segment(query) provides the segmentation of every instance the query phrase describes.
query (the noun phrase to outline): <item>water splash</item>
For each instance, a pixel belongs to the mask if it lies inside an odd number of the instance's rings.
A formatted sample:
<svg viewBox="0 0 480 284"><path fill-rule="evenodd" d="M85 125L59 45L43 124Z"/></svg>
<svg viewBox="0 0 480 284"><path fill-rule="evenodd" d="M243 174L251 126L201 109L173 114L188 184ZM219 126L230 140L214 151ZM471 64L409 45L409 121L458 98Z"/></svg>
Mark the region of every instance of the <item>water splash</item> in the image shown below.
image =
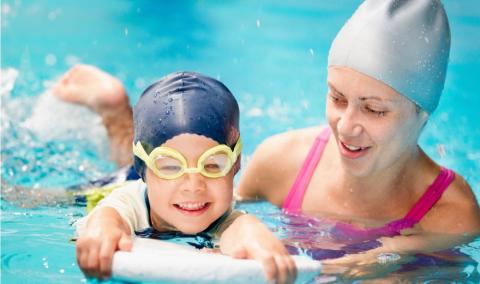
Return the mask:
<svg viewBox="0 0 480 284"><path fill-rule="evenodd" d="M114 169L114 165L108 159L108 145L107 134L99 117L86 108L65 103L57 99L50 93L46 92L36 97L27 92L12 96L14 90L29 87L23 85L22 81L16 78L22 75L15 69L3 69L0 77L2 78L1 91L2 106L1 111L1 136L2 142L1 155L2 161L1 176L6 183L32 187L45 186L68 186L80 183L103 176Z"/></svg>

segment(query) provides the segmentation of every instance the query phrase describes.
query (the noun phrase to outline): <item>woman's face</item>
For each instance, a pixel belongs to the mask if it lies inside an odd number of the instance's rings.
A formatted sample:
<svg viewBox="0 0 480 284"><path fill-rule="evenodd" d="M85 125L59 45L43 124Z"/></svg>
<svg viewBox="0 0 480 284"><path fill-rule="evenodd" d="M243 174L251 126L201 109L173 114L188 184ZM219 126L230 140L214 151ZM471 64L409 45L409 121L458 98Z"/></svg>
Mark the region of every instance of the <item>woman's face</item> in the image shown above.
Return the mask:
<svg viewBox="0 0 480 284"><path fill-rule="evenodd" d="M341 67L329 67L328 72L328 83L329 89L327 97L326 111L328 122L335 137L342 164L346 170L354 176L363 177L376 173L380 173L384 170L399 165L409 157L416 149L419 135L427 116L417 112L415 104L410 101L382 82L349 68Z"/></svg>
<svg viewBox="0 0 480 284"><path fill-rule="evenodd" d="M232 169L226 176L217 178L209 178L204 176L199 173L186 173L176 179L170 180L162 179L156 176L151 170L147 168L146 180L153 224L159 226L164 222L173 226L183 233L194 234L205 230L211 224L220 217L231 207L233 195L233 182L234 170ZM165 142L163 145L176 150L184 156L188 163L188 167L196 167L198 158L207 150L219 144L213 140L200 135L190 134L181 134Z"/></svg>

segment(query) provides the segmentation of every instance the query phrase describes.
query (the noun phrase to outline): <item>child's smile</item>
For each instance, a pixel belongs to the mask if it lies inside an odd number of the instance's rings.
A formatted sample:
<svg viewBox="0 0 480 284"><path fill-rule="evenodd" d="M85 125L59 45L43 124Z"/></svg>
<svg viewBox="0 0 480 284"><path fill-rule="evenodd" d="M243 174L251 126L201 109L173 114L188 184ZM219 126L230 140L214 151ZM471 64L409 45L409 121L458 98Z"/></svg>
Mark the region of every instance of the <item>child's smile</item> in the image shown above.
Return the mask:
<svg viewBox="0 0 480 284"><path fill-rule="evenodd" d="M182 213L189 216L198 216L204 213L209 207L211 203L209 202L180 202L182 203L177 203L172 205Z"/></svg>
<svg viewBox="0 0 480 284"><path fill-rule="evenodd" d="M152 224L159 227L155 229L162 230L161 225L166 223L174 227L183 233L192 234L202 232L231 208L233 196L233 170L223 177L210 178L205 176L200 173L186 173L174 179L163 179L154 174L149 168L146 179ZM183 155L187 161L189 167L197 165L198 160L205 151L219 144L213 140L204 136L193 134L182 134L174 137L162 145L174 149Z"/></svg>

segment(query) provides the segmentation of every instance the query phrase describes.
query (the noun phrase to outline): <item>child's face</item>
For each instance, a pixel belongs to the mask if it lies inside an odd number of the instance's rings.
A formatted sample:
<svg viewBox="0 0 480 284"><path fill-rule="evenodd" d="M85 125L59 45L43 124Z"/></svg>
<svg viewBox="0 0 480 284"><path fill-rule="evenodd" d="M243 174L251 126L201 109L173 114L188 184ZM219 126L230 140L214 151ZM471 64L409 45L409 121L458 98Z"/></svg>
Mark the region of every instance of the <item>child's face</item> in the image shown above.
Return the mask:
<svg viewBox="0 0 480 284"><path fill-rule="evenodd" d="M171 180L162 179L156 176L151 170L147 168L146 181L151 211L152 224L157 230L161 230L163 225L167 223L173 226L183 233L194 234L205 230L211 224L225 213L230 207L232 203L233 193L233 184L234 170L232 169L226 176L217 178L209 178L205 177L199 173L186 173L178 178ZM163 145L174 149L181 153L186 159L188 163L188 167L196 167L198 158L207 150L219 144L211 139L203 136L192 134L181 134L165 142Z"/></svg>

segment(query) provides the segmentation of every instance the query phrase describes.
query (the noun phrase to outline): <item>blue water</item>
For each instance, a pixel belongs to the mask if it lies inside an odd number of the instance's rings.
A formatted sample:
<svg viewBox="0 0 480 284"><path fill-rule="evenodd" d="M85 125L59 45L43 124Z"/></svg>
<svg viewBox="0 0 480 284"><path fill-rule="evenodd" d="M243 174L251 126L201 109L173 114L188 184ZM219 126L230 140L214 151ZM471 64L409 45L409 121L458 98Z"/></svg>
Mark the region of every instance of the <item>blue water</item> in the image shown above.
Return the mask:
<svg viewBox="0 0 480 284"><path fill-rule="evenodd" d="M258 143L270 135L290 129L325 123L326 62L329 46L337 31L361 1L346 0L330 1L148 1L107 0L103 1L30 1L8 0L1 3L1 66L2 70L1 123L1 176L4 183L36 188L61 188L105 175L116 168L107 158L107 143L105 131L93 114L50 102L42 93L69 67L78 62L94 64L120 78L127 88L131 102L135 102L143 88L163 75L176 70L198 71L222 80L238 98L242 112L241 129L245 147L245 163ZM438 109L432 116L422 135L420 144L435 161L462 174L480 198L480 128L477 108L480 104L477 69L480 64L480 6L476 0L444 1L452 31L452 46L445 90ZM3 283L76 283L86 281L76 265L74 245L68 242L73 233L70 223L84 214L84 208L66 204L35 206L37 200L22 199L17 202L1 201L1 279ZM471 260L438 263L418 260L403 266L377 266L368 268L372 278L398 277L415 281L425 281L438 279L477 283L480 270L480 239L458 248ZM257 214L281 235L293 229L277 210L267 203L241 205ZM341 274L317 281L356 281ZM304 229L314 239L323 236L322 228Z"/></svg>

